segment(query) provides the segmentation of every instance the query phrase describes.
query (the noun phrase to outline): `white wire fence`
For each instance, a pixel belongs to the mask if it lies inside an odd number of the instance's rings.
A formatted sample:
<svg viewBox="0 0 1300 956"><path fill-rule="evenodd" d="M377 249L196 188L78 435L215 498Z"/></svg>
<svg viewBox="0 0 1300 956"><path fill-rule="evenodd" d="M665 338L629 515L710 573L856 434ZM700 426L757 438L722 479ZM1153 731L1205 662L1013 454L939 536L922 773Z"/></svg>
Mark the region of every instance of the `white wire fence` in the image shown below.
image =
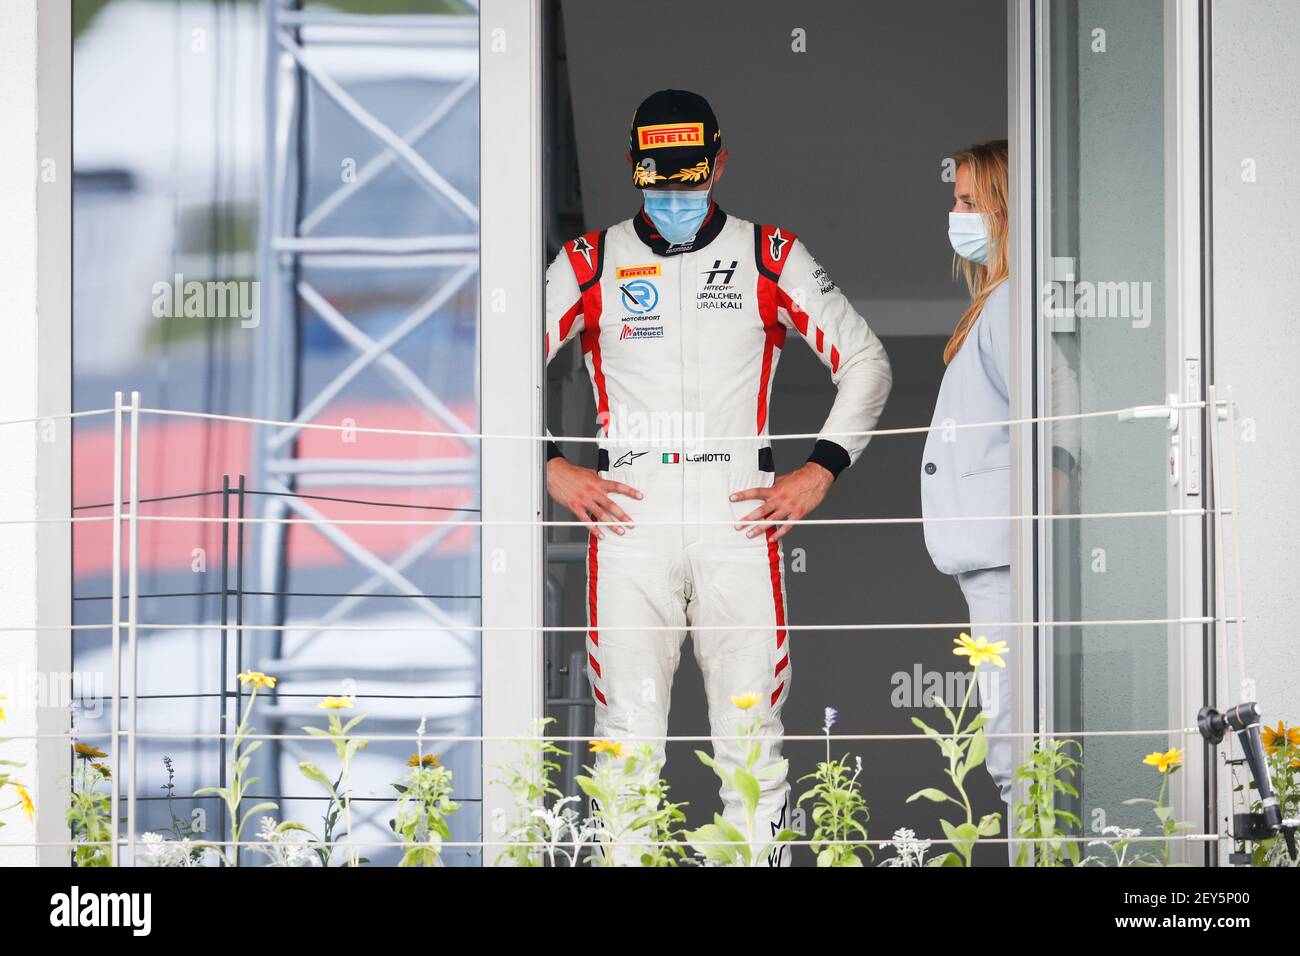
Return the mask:
<svg viewBox="0 0 1300 956"><path fill-rule="evenodd" d="M119 783L111 787L112 840L0 842L0 847L108 847L115 864L121 847L137 860L137 741L156 740L330 743L330 739L307 734L173 732L140 728L138 706L139 636L142 631L299 632L520 632L531 635L587 632L588 626L547 625L534 621L490 626L429 621L411 625L350 625L304 621L279 625L193 622L146 622L138 619L139 531L142 522L199 524L481 528L490 526L609 527L621 522L565 520L504 521L472 518L440 519L368 519L158 515L140 513L140 416L170 417L333 432L481 441L608 443L608 437L497 434L282 421L142 406L137 392L126 405L118 392L114 407L0 422L0 428L113 416L113 496L111 514L47 518L0 516L0 525L111 523L113 556L122 555L122 530L126 530L125 582L121 560L111 561L113 620L99 624L0 625L0 633L111 631L112 640L111 730L100 732L7 734L0 741L107 740L116 758L126 740L126 836L119 835ZM1209 428L1215 507L1076 513L1045 513L942 517L906 516L754 521L756 525L860 526L966 522L1048 522L1120 519L1209 519L1223 541L1223 517L1237 517L1236 508L1218 505L1222 466L1216 426ZM1089 419L1173 418L1181 410L1211 409L1215 423L1226 414L1231 434L1234 412L1231 396L1219 401L1211 387L1207 401L1145 405L1074 414L836 433L782 433L759 438L770 441L898 436L977 428L1031 426ZM1215 616L1015 621L987 624L989 628L1148 627L1159 638L1173 625L1235 626L1238 673L1244 676L1244 590L1237 567L1237 616L1228 616L1222 563L1216 576L1219 590ZM983 733L988 739L1195 738L1199 728L1189 726L1141 729ZM1186 832L1163 835L1083 835L1060 838L981 837L979 843L1205 843L1222 839L1219 833ZM582 744L589 737L543 734L530 737L471 734L365 734L366 741L433 744L535 741ZM969 622L868 622L782 626L783 631L817 633L967 630ZM838 733L828 735L782 735L787 742L929 741L924 733ZM619 737L623 743L744 741L746 736L667 735ZM781 844L791 846L892 846L895 839L829 840L798 839ZM517 846L517 840L440 841L440 846L484 849ZM233 848L266 846L266 840L197 840L196 845ZM756 442L755 436L690 436L692 442ZM674 626L601 626L600 631L680 631ZM346 841L352 847L410 847L397 839L384 841ZM637 525L731 524L735 521L639 521ZM681 437L637 438L640 445L676 445ZM1236 500L1234 443L1230 441L1231 499ZM691 631L736 630L732 625L692 626ZM952 842L940 835L916 841L939 846ZM131 681L122 692L123 652ZM344 841L312 841L314 846L344 846ZM629 842L641 847L654 842L638 837ZM1226 640L1219 640L1220 654L1226 654ZM128 726L121 725L124 702Z"/></svg>

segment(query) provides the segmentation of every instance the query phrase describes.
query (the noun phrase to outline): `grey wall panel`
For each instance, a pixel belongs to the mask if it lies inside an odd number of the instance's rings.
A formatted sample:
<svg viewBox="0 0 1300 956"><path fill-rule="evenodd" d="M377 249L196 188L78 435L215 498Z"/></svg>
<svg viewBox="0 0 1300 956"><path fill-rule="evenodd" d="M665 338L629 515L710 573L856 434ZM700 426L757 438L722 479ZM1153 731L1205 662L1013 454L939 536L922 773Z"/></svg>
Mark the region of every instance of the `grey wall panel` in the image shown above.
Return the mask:
<svg viewBox="0 0 1300 956"><path fill-rule="evenodd" d="M644 96L665 86L692 89L710 99L732 156L716 196L724 207L748 219L778 223L799 234L829 273L882 334L938 334L948 332L963 291L951 278L946 214L951 205L951 185L940 181L942 159L962 145L1006 136L1005 3L1001 0L877 2L807 2L716 0L706 3L665 0L652 8L621 0L563 0L563 11L583 199L589 229L634 215L639 201L624 156L632 111ZM807 52L792 52L794 30L804 30Z"/></svg>
<svg viewBox="0 0 1300 956"><path fill-rule="evenodd" d="M1215 379L1220 387L1231 386L1238 407L1238 485L1241 513L1240 557L1249 623L1246 665L1271 725L1281 718L1290 726L1300 720L1300 658L1292 635L1300 607L1295 554L1300 522L1292 482L1300 469L1300 444L1296 443L1295 409L1300 406L1300 383L1294 371L1300 343L1297 303L1300 299L1300 273L1295 264L1295 224L1300 218L1300 197L1294 187L1300 176L1300 62L1295 55L1300 35L1294 4L1280 0L1218 0L1213 7L1213 290ZM1229 571L1228 614L1236 614L1235 576ZM1236 681L1236 631L1231 629L1232 674ZM1232 569L1233 541L1228 540L1226 557ZM1235 703L1239 692L1234 686L1229 692Z"/></svg>

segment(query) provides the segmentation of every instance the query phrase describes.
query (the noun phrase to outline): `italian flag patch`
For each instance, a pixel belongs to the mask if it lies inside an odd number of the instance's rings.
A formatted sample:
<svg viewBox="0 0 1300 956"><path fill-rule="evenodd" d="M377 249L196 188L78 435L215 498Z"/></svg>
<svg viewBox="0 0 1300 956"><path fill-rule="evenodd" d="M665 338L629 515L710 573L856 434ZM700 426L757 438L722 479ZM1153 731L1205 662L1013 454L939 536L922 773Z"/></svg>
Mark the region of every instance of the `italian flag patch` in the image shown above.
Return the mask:
<svg viewBox="0 0 1300 956"><path fill-rule="evenodd" d="M680 463L680 453L663 453L662 458L662 463L669 464Z"/></svg>

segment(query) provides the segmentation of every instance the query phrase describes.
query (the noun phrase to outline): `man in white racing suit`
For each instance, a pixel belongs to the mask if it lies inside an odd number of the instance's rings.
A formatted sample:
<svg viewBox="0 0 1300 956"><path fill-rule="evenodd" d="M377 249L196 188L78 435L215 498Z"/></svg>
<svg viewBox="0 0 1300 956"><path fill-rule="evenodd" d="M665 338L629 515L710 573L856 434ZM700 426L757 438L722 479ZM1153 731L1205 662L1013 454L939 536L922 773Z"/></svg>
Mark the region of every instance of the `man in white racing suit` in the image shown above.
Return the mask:
<svg viewBox="0 0 1300 956"><path fill-rule="evenodd" d="M760 778L756 847L788 824L788 784L781 758L781 710L791 688L791 665L781 539L789 527L768 522L798 520L819 505L838 473L859 457L868 439L851 433L873 429L891 389L891 372L884 346L792 231L727 215L710 197L727 157L713 112L702 96L668 89L645 99L633 117L628 155L644 208L633 218L568 241L547 270L546 361L571 339L579 340L594 392L601 443L597 471L570 464L552 442L547 453L548 492L590 527L587 563L588 671L596 706L595 736L617 741L666 735L671 686L686 631L693 630L694 652L703 672L716 760L728 770L743 765L739 730L757 720L762 742L759 768L776 766ZM768 427L772 382L782 350L791 337L801 338L829 370L838 394L810 458L799 469L776 478ZM724 818L744 833L745 817L740 794L723 786ZM759 696L747 710L732 701L745 695ZM769 863L789 865L788 853L772 853Z"/></svg>

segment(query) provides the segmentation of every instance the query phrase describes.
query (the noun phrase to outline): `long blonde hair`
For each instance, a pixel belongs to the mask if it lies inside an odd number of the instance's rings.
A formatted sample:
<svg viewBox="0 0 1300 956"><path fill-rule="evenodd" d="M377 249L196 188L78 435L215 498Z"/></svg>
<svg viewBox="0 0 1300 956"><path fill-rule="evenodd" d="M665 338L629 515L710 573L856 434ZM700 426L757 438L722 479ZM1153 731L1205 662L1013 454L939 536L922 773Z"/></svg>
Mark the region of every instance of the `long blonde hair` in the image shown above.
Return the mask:
<svg viewBox="0 0 1300 956"><path fill-rule="evenodd" d="M1008 277L1008 145L1006 140L997 140L971 146L953 154L954 168L968 167L972 185L972 197L977 210L984 215L989 233L986 264L978 264L954 255L954 275L961 274L971 295L971 303L962 315L944 349L944 365L952 362L994 288Z"/></svg>

